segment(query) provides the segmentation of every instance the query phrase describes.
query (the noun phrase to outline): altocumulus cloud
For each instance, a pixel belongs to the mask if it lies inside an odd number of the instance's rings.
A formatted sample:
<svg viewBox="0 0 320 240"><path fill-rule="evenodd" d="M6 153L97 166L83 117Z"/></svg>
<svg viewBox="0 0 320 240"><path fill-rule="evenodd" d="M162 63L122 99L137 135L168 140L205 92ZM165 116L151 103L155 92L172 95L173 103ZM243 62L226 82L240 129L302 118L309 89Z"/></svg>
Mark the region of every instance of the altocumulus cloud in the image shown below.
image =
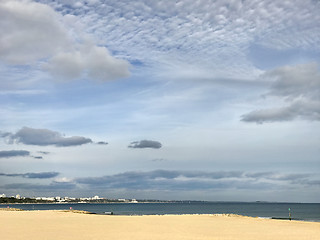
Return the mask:
<svg viewBox="0 0 320 240"><path fill-rule="evenodd" d="M268 71L261 77L272 81L272 86L266 96L274 96L279 98L286 103L286 106L273 108L256 110L242 116L242 121L262 123L265 122L288 121L298 118L314 121L320 121L320 75L319 66L315 63L310 63L306 64L302 64L294 66L287 66L281 67Z"/></svg>
<svg viewBox="0 0 320 240"><path fill-rule="evenodd" d="M11 150L7 151L0 151L0 158L8 158L12 157L25 156L30 156L30 152L29 151L21 150Z"/></svg>
<svg viewBox="0 0 320 240"><path fill-rule="evenodd" d="M17 65L28 65L39 62L41 63L43 69L49 72L58 79L68 80L86 77L90 79L95 79L105 81L129 76L129 63L124 60L118 59L110 55L109 51L105 47L95 45L90 39L90 37L76 30L75 24L77 17L70 14L62 15L49 6L38 2L29 1L3 0L0 3L0 31L7 34L0 34L0 60L8 64Z"/></svg>
<svg viewBox="0 0 320 240"><path fill-rule="evenodd" d="M127 147L132 148L150 148L159 149L163 146L162 145L160 142L151 140L140 140L142 141L137 141L131 142L129 146Z"/></svg>
<svg viewBox="0 0 320 240"><path fill-rule="evenodd" d="M146 0L133 1L121 0L110 0L78 1L74 0L56 1L43 0L60 11L79 15L82 21L94 32L101 42L106 43L110 49L117 52L131 60L135 60L152 65L156 65L158 69L156 73L182 77L193 74L211 76L214 69L214 75L229 76L237 78L245 71L251 76L254 69L250 67L243 50L253 42L271 49L297 49L303 46L304 49L312 49L319 44L318 23L320 21L318 1L311 0L271 1L273 0L244 1L217 0L213 1L201 0L179 0L175 1L161 0L154 1ZM166 53L170 53L170 57L165 57Z"/></svg>
<svg viewBox="0 0 320 240"><path fill-rule="evenodd" d="M16 134L10 133L2 134L7 139L9 143L22 143L28 145L34 145L43 146L54 145L59 147L63 147L74 146L90 143L92 143L92 139L79 136L65 137L60 132L53 131L46 129L37 129L26 127L24 127L15 133Z"/></svg>

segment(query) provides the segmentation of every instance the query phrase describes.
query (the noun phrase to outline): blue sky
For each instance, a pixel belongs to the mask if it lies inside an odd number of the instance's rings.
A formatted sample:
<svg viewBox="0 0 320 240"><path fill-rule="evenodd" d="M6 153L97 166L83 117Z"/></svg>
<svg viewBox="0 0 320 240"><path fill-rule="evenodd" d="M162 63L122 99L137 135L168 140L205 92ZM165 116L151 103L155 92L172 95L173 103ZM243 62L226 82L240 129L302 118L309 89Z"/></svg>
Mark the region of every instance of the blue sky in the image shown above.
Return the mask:
<svg viewBox="0 0 320 240"><path fill-rule="evenodd" d="M55 1L3 0L0 5L0 86L0 191L8 195L20 194L27 196L86 196L97 195L109 198L142 198L235 201L282 201L319 202L320 168L320 64L320 1L275 1L204 1L121 1L88 0L84 1L62 0Z"/></svg>

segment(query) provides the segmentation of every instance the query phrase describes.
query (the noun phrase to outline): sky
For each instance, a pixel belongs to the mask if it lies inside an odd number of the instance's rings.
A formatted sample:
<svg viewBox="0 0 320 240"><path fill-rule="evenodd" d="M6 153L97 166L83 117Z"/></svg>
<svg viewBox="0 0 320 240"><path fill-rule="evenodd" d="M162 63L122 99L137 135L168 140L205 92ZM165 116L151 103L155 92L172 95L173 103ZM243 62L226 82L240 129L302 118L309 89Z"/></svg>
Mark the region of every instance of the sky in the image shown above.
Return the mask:
<svg viewBox="0 0 320 240"><path fill-rule="evenodd" d="M319 202L320 194L320 1L316 0L241 0L182 0L178 1L116 0L55 0L0 0L0 192L9 196L18 194L29 197L38 196L84 197L97 195L107 198L122 198L178 200L243 201Z"/></svg>

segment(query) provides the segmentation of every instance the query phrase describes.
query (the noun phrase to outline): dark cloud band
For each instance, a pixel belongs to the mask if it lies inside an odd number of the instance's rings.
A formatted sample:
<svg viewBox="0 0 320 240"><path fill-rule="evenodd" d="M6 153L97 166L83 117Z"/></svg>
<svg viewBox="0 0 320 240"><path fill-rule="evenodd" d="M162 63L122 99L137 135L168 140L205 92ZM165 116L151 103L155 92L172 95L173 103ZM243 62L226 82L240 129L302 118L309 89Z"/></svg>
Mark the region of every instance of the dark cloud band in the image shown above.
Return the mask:
<svg viewBox="0 0 320 240"><path fill-rule="evenodd" d="M156 171L144 172L126 172L118 174L99 177L92 177L75 179L75 183L88 185L91 187L98 188L103 187L113 189L150 189L187 190L192 190L215 189L225 188L246 189L258 189L264 187L275 187L279 184L286 182L286 184L296 184L315 185L320 181L317 179L313 179L312 174L279 174L272 172L247 173L240 171L219 171L215 172L195 171L180 171L154 170Z"/></svg>
<svg viewBox="0 0 320 240"><path fill-rule="evenodd" d="M281 174L273 172L256 172L250 173L239 171L218 171L214 172L198 171L183 171L155 170L154 171L140 172L135 171L97 177L76 178L71 181L65 182L53 181L49 184L45 185L36 185L29 183L23 183L19 184L15 183L1 186L6 189L19 189L39 191L62 190L77 189L82 191L91 190L97 191L104 190L135 190L169 191L197 191L220 190L238 190L271 191L282 189L284 185L290 188L302 188L309 187L317 191L320 187L320 180L318 176L314 174ZM0 176L31 178L51 178L56 176L60 173L54 172L44 172L42 173L8 174L0 173Z"/></svg>

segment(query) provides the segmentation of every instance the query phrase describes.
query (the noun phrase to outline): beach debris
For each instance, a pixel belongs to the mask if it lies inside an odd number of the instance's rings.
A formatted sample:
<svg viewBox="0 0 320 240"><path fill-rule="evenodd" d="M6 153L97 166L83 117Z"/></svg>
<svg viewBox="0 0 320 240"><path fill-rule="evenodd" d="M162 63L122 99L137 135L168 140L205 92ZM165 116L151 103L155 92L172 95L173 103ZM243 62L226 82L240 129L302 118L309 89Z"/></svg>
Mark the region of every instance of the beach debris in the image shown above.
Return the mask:
<svg viewBox="0 0 320 240"><path fill-rule="evenodd" d="M72 210L59 210L57 211L64 212L69 212L83 214L96 214L88 211L80 210L76 210L70 209Z"/></svg>
<svg viewBox="0 0 320 240"><path fill-rule="evenodd" d="M112 215L115 214L111 211L107 212L109 211L105 212L104 213L104 214L108 215Z"/></svg>
<svg viewBox="0 0 320 240"><path fill-rule="evenodd" d="M24 211L24 210L17 208L12 208L9 207L5 208L0 208L0 210L5 211Z"/></svg>
<svg viewBox="0 0 320 240"><path fill-rule="evenodd" d="M213 216L217 216L228 217L249 217L247 216L236 214L213 214Z"/></svg>

